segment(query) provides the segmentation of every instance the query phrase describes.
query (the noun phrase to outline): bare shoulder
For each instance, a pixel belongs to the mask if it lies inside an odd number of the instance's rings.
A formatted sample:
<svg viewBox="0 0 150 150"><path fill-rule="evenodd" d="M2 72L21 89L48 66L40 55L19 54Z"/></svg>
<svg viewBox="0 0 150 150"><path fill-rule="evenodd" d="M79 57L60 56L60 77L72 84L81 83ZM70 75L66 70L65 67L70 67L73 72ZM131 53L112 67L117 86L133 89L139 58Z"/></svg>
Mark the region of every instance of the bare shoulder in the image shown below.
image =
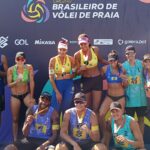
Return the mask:
<svg viewBox="0 0 150 150"><path fill-rule="evenodd" d="M8 68L8 72L12 72L15 66L12 66Z"/></svg>
<svg viewBox="0 0 150 150"><path fill-rule="evenodd" d="M131 129L134 129L138 127L138 123L132 116L131 119L130 125Z"/></svg>
<svg viewBox="0 0 150 150"><path fill-rule="evenodd" d="M99 48L96 46L92 46L90 47L94 49L94 52L98 53L99 52Z"/></svg>
<svg viewBox="0 0 150 150"><path fill-rule="evenodd" d="M2 54L1 57L2 62L4 62L8 59L7 58L6 56Z"/></svg>
<svg viewBox="0 0 150 150"><path fill-rule="evenodd" d="M97 119L97 117L94 111L91 111L91 117L92 121L93 119Z"/></svg>
<svg viewBox="0 0 150 150"><path fill-rule="evenodd" d="M30 64L26 64L27 69L29 70L33 70L33 66Z"/></svg>
<svg viewBox="0 0 150 150"><path fill-rule="evenodd" d="M64 114L64 118L63 120L65 123L66 119L68 122L70 118L71 109L67 109L69 110L66 110Z"/></svg>
<svg viewBox="0 0 150 150"><path fill-rule="evenodd" d="M57 56L53 56L55 57L50 58L49 62L50 64L54 64Z"/></svg>
<svg viewBox="0 0 150 150"><path fill-rule="evenodd" d="M101 69L103 72L104 74L106 72L108 65L106 65L101 68Z"/></svg>
<svg viewBox="0 0 150 150"><path fill-rule="evenodd" d="M74 56L76 57L80 57L80 50L77 50L79 51L75 52Z"/></svg>

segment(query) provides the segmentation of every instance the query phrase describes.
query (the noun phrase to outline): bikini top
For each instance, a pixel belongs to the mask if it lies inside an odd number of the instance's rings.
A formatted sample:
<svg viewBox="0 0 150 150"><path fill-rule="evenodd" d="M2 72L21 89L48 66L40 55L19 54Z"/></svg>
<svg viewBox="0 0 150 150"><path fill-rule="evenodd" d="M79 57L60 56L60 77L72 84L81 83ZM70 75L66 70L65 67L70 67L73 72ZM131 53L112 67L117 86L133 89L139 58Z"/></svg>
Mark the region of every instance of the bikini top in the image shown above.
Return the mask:
<svg viewBox="0 0 150 150"><path fill-rule="evenodd" d="M108 65L107 68L105 75L108 83L121 83L122 82L122 78L119 77L121 76L119 76L122 72L122 69L119 69L118 73L119 75L115 74L112 74L112 70L110 65Z"/></svg>
<svg viewBox="0 0 150 150"><path fill-rule="evenodd" d="M70 59L68 55L66 55L65 60L63 64L62 63L59 56L56 56L55 59L55 67L54 68L55 74L61 74L65 72L66 73L70 73L71 71L71 63Z"/></svg>
<svg viewBox="0 0 150 150"><path fill-rule="evenodd" d="M85 60L85 56L83 54L82 50L80 50L81 62L81 66L84 65L85 65L85 61L89 61L88 62L88 64L86 64L87 69L88 68L92 68L98 65L98 59L96 54L95 53L93 48L91 48L91 52L92 56L91 60L88 60L88 57L87 60Z"/></svg>
<svg viewBox="0 0 150 150"><path fill-rule="evenodd" d="M22 82L28 82L29 80L29 70L28 70L26 65L24 65L24 69L23 74L18 74L17 68L16 64L13 68L12 78L14 82L15 81L17 80L19 75L22 76Z"/></svg>

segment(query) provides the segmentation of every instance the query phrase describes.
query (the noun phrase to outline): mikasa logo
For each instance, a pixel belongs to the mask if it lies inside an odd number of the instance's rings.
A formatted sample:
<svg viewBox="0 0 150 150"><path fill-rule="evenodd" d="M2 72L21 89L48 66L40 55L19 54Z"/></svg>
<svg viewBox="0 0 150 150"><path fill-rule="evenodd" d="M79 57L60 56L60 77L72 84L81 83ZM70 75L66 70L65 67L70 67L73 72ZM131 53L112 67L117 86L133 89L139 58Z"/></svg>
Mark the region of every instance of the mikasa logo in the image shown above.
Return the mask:
<svg viewBox="0 0 150 150"><path fill-rule="evenodd" d="M54 45L55 43L55 41L47 41L40 39L39 40L35 40L35 43L33 44L38 45Z"/></svg>

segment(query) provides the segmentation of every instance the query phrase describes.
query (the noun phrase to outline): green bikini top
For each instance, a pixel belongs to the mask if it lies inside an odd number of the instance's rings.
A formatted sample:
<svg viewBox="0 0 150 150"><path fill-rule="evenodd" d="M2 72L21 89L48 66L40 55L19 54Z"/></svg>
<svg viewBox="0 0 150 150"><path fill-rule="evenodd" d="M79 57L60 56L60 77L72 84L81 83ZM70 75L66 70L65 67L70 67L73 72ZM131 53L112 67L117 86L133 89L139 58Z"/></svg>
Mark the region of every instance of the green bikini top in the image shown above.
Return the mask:
<svg viewBox="0 0 150 150"><path fill-rule="evenodd" d="M28 82L29 80L29 70L28 70L26 65L24 65L24 70L22 76L22 82ZM17 67L16 64L13 68L12 78L14 82L15 81L16 81L18 77L18 75L19 75L17 71Z"/></svg>

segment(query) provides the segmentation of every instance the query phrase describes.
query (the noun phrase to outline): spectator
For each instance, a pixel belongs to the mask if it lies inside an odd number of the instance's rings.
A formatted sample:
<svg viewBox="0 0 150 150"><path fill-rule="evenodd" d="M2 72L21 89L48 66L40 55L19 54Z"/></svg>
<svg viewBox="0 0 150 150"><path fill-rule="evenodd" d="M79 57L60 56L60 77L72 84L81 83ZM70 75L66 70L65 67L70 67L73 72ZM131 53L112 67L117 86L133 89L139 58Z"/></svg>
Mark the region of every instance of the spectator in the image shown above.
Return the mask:
<svg viewBox="0 0 150 150"><path fill-rule="evenodd" d="M34 105L35 101L33 97L34 97L34 75L33 68L31 64L25 64L26 60L26 57L24 52L17 52L16 55L15 60L16 64L8 69L7 75L7 79L8 85L11 89L11 98L10 103L11 101L11 107L13 123L13 137L15 142L17 140L18 128L18 122L20 109L21 103L24 103L28 107L30 107Z"/></svg>
<svg viewBox="0 0 150 150"><path fill-rule="evenodd" d="M61 143L56 146L56 150L106 150L106 147L102 144L99 143L100 139L99 129L98 124L97 118L94 112L86 107L87 103L86 99L85 94L84 94L80 92L76 94L75 95L74 101L75 107L69 109L65 111L65 112L61 129L60 135L61 137L64 141L64 143Z"/></svg>

